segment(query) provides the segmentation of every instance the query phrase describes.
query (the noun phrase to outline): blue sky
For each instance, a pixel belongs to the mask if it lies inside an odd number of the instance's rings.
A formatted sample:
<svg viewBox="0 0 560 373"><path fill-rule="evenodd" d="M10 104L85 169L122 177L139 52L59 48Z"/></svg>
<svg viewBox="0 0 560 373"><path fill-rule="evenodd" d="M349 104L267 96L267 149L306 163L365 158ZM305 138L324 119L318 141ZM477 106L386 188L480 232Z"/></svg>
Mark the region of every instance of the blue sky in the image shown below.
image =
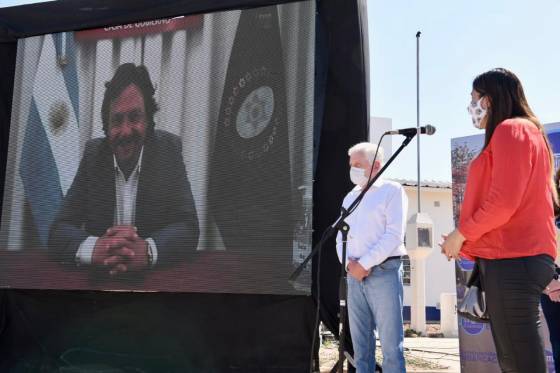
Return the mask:
<svg viewBox="0 0 560 373"><path fill-rule="evenodd" d="M416 126L416 31L422 31L420 42L420 115L422 124L429 123L437 127L435 136L423 136L421 140L421 178L451 181L450 158L450 138L480 133L472 126L466 110L469 101L472 80L478 74L494 67L505 67L516 73L523 83L530 104L543 123L560 122L560 4L559 0L541 0L532 2L524 0L465 1L417 0L368 0L368 13L371 90L371 115L392 118L394 128ZM414 141L391 166L386 176L412 179L416 179L416 142ZM0 0L0 7L36 2L32 0ZM401 140L396 137L393 141L394 149Z"/></svg>
<svg viewBox="0 0 560 373"><path fill-rule="evenodd" d="M530 105L543 123L560 122L560 1L554 0L524 1L516 0L483 1L395 0L368 0L371 89L371 114L393 119L393 128L416 127L416 31L422 31L420 46L420 123L430 123L438 128L435 136L422 136L421 141L421 178L451 181L450 158L450 138L481 133L472 126L466 108L469 102L472 80L478 74L494 67L505 67L515 72L522 81ZM388 171L387 176L416 179L416 141L401 153ZM392 140L394 149L401 140L396 137Z"/></svg>

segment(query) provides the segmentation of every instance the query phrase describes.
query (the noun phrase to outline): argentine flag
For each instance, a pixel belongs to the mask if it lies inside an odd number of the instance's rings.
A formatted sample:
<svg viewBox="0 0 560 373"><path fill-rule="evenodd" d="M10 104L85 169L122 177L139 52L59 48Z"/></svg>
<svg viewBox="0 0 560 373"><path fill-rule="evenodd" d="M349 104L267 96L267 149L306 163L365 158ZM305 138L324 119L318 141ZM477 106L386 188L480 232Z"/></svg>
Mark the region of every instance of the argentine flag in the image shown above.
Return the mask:
<svg viewBox="0 0 560 373"><path fill-rule="evenodd" d="M34 223L42 244L46 247L50 228L66 193L71 185L78 168L80 155L78 119L78 85L75 48L72 33L44 35L37 71L35 77L29 115L22 148L21 160L19 172L23 182L26 199L30 206Z"/></svg>

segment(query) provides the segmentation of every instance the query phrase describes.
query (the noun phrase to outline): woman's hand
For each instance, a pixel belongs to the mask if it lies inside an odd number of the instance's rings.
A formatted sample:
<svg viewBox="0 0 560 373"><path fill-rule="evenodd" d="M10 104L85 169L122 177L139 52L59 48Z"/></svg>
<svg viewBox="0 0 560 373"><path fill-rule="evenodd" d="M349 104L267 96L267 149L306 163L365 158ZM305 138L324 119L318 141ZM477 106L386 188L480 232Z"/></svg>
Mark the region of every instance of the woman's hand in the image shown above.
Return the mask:
<svg viewBox="0 0 560 373"><path fill-rule="evenodd" d="M546 288L545 287L544 293L549 296L552 301L556 302L560 302L560 281L553 279Z"/></svg>
<svg viewBox="0 0 560 373"><path fill-rule="evenodd" d="M438 245L441 247L441 252L447 257L448 261L452 259L459 259L459 252L462 247L465 240L465 237L461 234L459 230L456 229L448 235L442 235L443 242Z"/></svg>
<svg viewBox="0 0 560 373"><path fill-rule="evenodd" d="M552 292L548 294L550 298L553 302L560 302L560 290L558 290L553 292Z"/></svg>

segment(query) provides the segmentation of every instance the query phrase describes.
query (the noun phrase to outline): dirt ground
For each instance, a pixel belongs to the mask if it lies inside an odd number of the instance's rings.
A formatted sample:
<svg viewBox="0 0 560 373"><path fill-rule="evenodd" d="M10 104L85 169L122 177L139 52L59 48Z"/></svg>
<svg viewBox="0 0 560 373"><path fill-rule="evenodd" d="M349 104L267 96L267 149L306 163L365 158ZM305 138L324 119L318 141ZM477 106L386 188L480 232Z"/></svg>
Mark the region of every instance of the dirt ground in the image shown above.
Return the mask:
<svg viewBox="0 0 560 373"><path fill-rule="evenodd" d="M405 356L407 372L460 372L459 359L458 340L455 338L437 338L441 336L438 324L428 325L427 335L423 336L415 336L405 323L404 328L407 335L412 335L414 336L405 338ZM332 368L338 360L338 343L328 331L322 331L322 342L320 350L320 372L325 373L330 372ZM380 346L378 340L376 351L376 360L382 364L382 358Z"/></svg>

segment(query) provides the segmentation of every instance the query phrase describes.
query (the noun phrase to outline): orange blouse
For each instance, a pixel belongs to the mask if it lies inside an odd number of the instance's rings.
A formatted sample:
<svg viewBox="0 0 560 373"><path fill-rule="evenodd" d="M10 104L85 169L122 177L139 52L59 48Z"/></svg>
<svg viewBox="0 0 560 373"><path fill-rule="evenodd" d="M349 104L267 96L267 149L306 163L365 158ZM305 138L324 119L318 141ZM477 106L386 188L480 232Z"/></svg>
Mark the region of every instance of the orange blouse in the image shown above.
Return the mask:
<svg viewBox="0 0 560 373"><path fill-rule="evenodd" d="M556 259L556 239L550 177L551 168L549 155L543 133L529 120L518 118L505 120L498 125L486 149L471 162L469 169L458 229L466 239L460 253L464 257L471 259L477 257L489 259L503 259L546 254Z"/></svg>

